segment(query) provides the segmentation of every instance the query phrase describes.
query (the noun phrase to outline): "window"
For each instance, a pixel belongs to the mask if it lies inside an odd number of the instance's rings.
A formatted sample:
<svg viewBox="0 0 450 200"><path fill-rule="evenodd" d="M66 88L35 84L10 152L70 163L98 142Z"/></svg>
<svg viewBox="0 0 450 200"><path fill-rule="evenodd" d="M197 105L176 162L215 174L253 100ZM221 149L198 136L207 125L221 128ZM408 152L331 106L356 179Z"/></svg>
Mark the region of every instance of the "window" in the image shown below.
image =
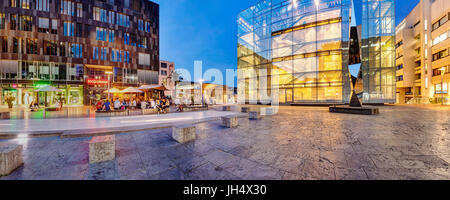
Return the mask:
<svg viewBox="0 0 450 200"><path fill-rule="evenodd" d="M83 53L82 55L83 49L83 45L79 44L71 44L70 55L71 57L76 58L83 58Z"/></svg>
<svg viewBox="0 0 450 200"><path fill-rule="evenodd" d="M10 0L10 6L12 7L16 7L26 9L30 9L30 4L31 0Z"/></svg>
<svg viewBox="0 0 450 200"><path fill-rule="evenodd" d="M447 57L449 53L448 54L449 50L447 49L441 51L440 52L433 54L433 61L434 61Z"/></svg>
<svg viewBox="0 0 450 200"><path fill-rule="evenodd" d="M82 37L83 32L82 31L82 24L81 23L77 23L76 26L76 27L75 31L76 29L75 34L76 32L75 36L78 37Z"/></svg>
<svg viewBox="0 0 450 200"><path fill-rule="evenodd" d="M82 3L77 3L77 17L82 18L83 16L83 7Z"/></svg>
<svg viewBox="0 0 450 200"><path fill-rule="evenodd" d="M145 23L146 32L150 33L151 31L151 23L147 21Z"/></svg>
<svg viewBox="0 0 450 200"><path fill-rule="evenodd" d="M5 18L5 14L4 13L0 13L0 29L4 29L5 27L5 21L6 23Z"/></svg>
<svg viewBox="0 0 450 200"><path fill-rule="evenodd" d="M127 27L131 26L130 25L129 16L123 14L117 13L116 16L116 24L120 26Z"/></svg>
<svg viewBox="0 0 450 200"><path fill-rule="evenodd" d="M65 21L64 24L64 36L75 36L75 27L74 23L69 21Z"/></svg>
<svg viewBox="0 0 450 200"><path fill-rule="evenodd" d="M446 83L442 83L444 84L436 84L435 87L435 94L448 94L448 84Z"/></svg>
<svg viewBox="0 0 450 200"><path fill-rule="evenodd" d="M143 48L147 48L147 38L145 37L140 37L138 43L138 47Z"/></svg>
<svg viewBox="0 0 450 200"><path fill-rule="evenodd" d="M399 65L396 67L396 71L397 70L403 69L403 64Z"/></svg>
<svg viewBox="0 0 450 200"><path fill-rule="evenodd" d="M11 14L10 17L10 29L12 30L16 30L17 26L17 15L13 14Z"/></svg>
<svg viewBox="0 0 450 200"><path fill-rule="evenodd" d="M30 16L21 15L19 18L19 30L24 31L32 31L32 17Z"/></svg>
<svg viewBox="0 0 450 200"><path fill-rule="evenodd" d="M138 28L140 31L144 31L144 25L143 20L139 19L138 22Z"/></svg>
<svg viewBox="0 0 450 200"><path fill-rule="evenodd" d="M436 45L444 41L448 38L447 36L447 32L446 32L442 34L438 37L433 40L433 45Z"/></svg>
<svg viewBox="0 0 450 200"><path fill-rule="evenodd" d="M13 40L13 53L21 53L21 47L20 49L22 40L23 39L19 38L14 37Z"/></svg>
<svg viewBox="0 0 450 200"><path fill-rule="evenodd" d="M109 42L112 42L113 43L115 38L114 34L114 30L109 30Z"/></svg>
<svg viewBox="0 0 450 200"><path fill-rule="evenodd" d="M116 52L115 54L116 50L117 49L112 49L111 52L111 60L112 62L116 62L115 56L116 58Z"/></svg>
<svg viewBox="0 0 450 200"><path fill-rule="evenodd" d="M94 47L93 50L93 58L94 60L98 60L99 58L99 54L98 47Z"/></svg>
<svg viewBox="0 0 450 200"><path fill-rule="evenodd" d="M118 62L122 62L122 52L119 50L117 50L116 53L116 61Z"/></svg>
<svg viewBox="0 0 450 200"><path fill-rule="evenodd" d="M107 29L99 27L97 27L96 30L96 40L105 41L107 41L108 34L107 33Z"/></svg>
<svg viewBox="0 0 450 200"><path fill-rule="evenodd" d="M129 45L130 45L130 37L129 33L124 33L124 44Z"/></svg>
<svg viewBox="0 0 450 200"><path fill-rule="evenodd" d="M167 67L167 63L161 63L161 68L162 68L166 69Z"/></svg>
<svg viewBox="0 0 450 200"><path fill-rule="evenodd" d="M45 33L49 33L49 20L50 19L46 18L39 17L38 24L38 32Z"/></svg>
<svg viewBox="0 0 450 200"><path fill-rule="evenodd" d="M450 16L444 16L444 17L439 20L440 21L435 22L432 26L432 31L436 30L437 29L441 26L445 24L449 19Z"/></svg>
<svg viewBox="0 0 450 200"><path fill-rule="evenodd" d="M125 51L124 54L124 62L126 63L130 63L130 55L128 51Z"/></svg>
<svg viewBox="0 0 450 200"><path fill-rule="evenodd" d="M43 11L44 11L48 12L49 10L49 0L36 0L36 10Z"/></svg>
<svg viewBox="0 0 450 200"><path fill-rule="evenodd" d="M44 55L58 56L57 55L57 50L58 46L56 42L54 41L45 40L43 41L44 51Z"/></svg>
<svg viewBox="0 0 450 200"><path fill-rule="evenodd" d="M7 36L1 36L0 38L0 42L1 52L5 53L8 52L8 40Z"/></svg>
<svg viewBox="0 0 450 200"><path fill-rule="evenodd" d="M60 56L66 57L67 56L66 53L66 43L64 42L60 42L59 49L60 47Z"/></svg>
<svg viewBox="0 0 450 200"><path fill-rule="evenodd" d="M101 48L101 60L107 61L108 52L108 48Z"/></svg>
<svg viewBox="0 0 450 200"><path fill-rule="evenodd" d="M52 26L51 33L53 34L57 34L58 32L58 20L56 19L52 19Z"/></svg>
<svg viewBox="0 0 450 200"><path fill-rule="evenodd" d="M115 12L111 11L109 11L109 22L110 24L114 24L115 22Z"/></svg>
<svg viewBox="0 0 450 200"><path fill-rule="evenodd" d="M167 71L163 70L161 71L161 75L166 76L167 76Z"/></svg>
<svg viewBox="0 0 450 200"><path fill-rule="evenodd" d="M68 15L75 16L75 3L71 1L67 0L61 0L61 14L62 14Z"/></svg>
<svg viewBox="0 0 450 200"><path fill-rule="evenodd" d="M27 54L38 54L37 49L37 39L27 39L26 46Z"/></svg>
<svg viewBox="0 0 450 200"><path fill-rule="evenodd" d="M107 23L108 21L108 19L107 10L97 7L94 7L94 11L93 14L94 14L93 18L94 20L103 22Z"/></svg>

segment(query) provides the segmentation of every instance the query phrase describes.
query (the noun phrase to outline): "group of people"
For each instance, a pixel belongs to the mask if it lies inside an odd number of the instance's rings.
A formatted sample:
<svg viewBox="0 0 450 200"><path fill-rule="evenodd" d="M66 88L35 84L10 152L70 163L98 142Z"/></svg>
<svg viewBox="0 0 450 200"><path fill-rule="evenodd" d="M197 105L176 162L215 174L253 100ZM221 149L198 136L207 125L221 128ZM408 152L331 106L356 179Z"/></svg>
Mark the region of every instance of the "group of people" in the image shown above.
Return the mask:
<svg viewBox="0 0 450 200"><path fill-rule="evenodd" d="M116 98L110 102L110 100L102 100L98 101L95 105L96 110L101 111L111 111L112 109L117 110L124 110L131 109L129 110L142 109L157 109L159 114L160 113L166 113L168 108L172 105L172 101L170 98L152 99L146 100L142 97L138 97L129 99Z"/></svg>

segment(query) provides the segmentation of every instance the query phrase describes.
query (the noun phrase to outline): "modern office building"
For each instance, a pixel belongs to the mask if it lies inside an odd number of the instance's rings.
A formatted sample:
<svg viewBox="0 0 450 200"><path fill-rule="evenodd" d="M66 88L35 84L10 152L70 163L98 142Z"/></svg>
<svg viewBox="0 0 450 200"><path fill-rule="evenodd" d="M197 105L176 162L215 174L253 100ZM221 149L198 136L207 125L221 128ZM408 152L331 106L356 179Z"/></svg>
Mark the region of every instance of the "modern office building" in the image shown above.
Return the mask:
<svg viewBox="0 0 450 200"><path fill-rule="evenodd" d="M397 93L398 103L413 103L421 104L436 103L436 104L444 102L449 103L448 87L450 80L449 70L450 60L448 56L450 47L450 10L450 1L446 0L421 0L415 8L411 12L397 27L396 47Z"/></svg>
<svg viewBox="0 0 450 200"><path fill-rule="evenodd" d="M43 105L44 99L36 90L45 85L51 85L63 91L59 93L51 93L47 103L52 104L56 95L64 98L66 104L73 105L88 105L94 99L105 98L105 92L108 86L122 88L144 84L158 84L159 60L159 5L147 0L1 0L0 5L0 78L1 89L0 94L1 104L5 104L4 100L7 95L15 97L14 105L28 105L30 100L37 100Z"/></svg>
<svg viewBox="0 0 450 200"><path fill-rule="evenodd" d="M175 65L174 62L166 61L162 61L161 59L160 63L159 80L159 85L163 86L168 90L164 91L166 96L175 97L175 81L172 76L175 69Z"/></svg>
<svg viewBox="0 0 450 200"><path fill-rule="evenodd" d="M395 103L395 17L394 0L362 0L358 17L361 24L360 28L351 28L352 16L353 0L264 0L259 3L245 10L239 14L237 19L238 29L238 103L278 103L282 104L297 103L324 103L328 104L343 103L348 103L353 89L349 67L349 62L361 62L361 77L364 91L361 95L365 103ZM350 45L359 45L359 51L351 50ZM359 60L354 54L361 56Z"/></svg>

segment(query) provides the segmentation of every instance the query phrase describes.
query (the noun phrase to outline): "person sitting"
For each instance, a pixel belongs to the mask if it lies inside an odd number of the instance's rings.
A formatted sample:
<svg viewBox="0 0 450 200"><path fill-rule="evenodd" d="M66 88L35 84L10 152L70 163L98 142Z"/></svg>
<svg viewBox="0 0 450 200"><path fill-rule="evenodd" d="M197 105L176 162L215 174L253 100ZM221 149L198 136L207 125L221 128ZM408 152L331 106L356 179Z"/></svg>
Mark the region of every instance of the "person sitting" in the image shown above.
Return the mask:
<svg viewBox="0 0 450 200"><path fill-rule="evenodd" d="M103 106L103 110L107 111L111 111L111 105L109 101L110 100L106 100L106 101Z"/></svg>
<svg viewBox="0 0 450 200"><path fill-rule="evenodd" d="M121 103L118 97L114 102L114 110L120 110Z"/></svg>
<svg viewBox="0 0 450 200"><path fill-rule="evenodd" d="M122 103L121 111L122 110L123 110L127 109L128 105L126 101L124 100Z"/></svg>
<svg viewBox="0 0 450 200"><path fill-rule="evenodd" d="M142 101L141 104L141 109L146 109L147 107L147 102L146 101Z"/></svg>
<svg viewBox="0 0 450 200"><path fill-rule="evenodd" d="M103 103L100 99L100 101L98 101L96 105L96 109L97 111L101 111L103 108Z"/></svg>
<svg viewBox="0 0 450 200"><path fill-rule="evenodd" d="M132 99L131 104L130 102L131 105L130 106L133 111L136 107L137 103L135 99Z"/></svg>
<svg viewBox="0 0 450 200"><path fill-rule="evenodd" d="M156 102L153 98L152 100L151 98L150 105L152 109L156 109Z"/></svg>

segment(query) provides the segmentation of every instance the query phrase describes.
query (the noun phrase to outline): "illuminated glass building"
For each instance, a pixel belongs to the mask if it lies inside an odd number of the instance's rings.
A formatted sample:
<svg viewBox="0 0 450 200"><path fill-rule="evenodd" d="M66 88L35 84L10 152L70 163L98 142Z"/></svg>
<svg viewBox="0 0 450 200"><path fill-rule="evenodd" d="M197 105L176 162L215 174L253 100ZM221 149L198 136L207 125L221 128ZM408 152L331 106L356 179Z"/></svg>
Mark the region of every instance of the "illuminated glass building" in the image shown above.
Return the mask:
<svg viewBox="0 0 450 200"><path fill-rule="evenodd" d="M265 0L240 13L237 20L238 26L238 103L332 103L348 103L353 88L349 68L350 41L353 41L350 36L353 2L349 0ZM362 0L362 30L360 35L363 37L353 39L360 42L361 51L352 51L360 53L362 59L351 59L361 61L361 75L364 87L363 96L364 103L395 103L395 35L394 0Z"/></svg>

